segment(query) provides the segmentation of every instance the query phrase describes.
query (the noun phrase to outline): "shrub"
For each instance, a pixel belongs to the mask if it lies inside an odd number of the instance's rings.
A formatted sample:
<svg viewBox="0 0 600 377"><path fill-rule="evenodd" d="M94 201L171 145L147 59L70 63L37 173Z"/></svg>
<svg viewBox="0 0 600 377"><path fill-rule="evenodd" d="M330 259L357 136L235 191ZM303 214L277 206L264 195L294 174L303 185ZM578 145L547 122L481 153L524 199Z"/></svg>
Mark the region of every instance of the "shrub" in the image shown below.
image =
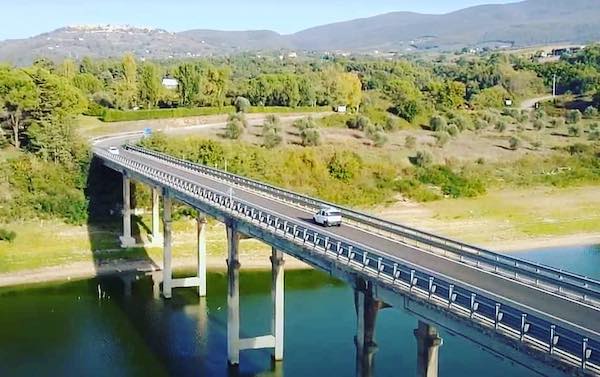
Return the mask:
<svg viewBox="0 0 600 377"><path fill-rule="evenodd" d="M569 126L568 131L569 136L574 137L579 137L581 134L581 126L577 124L572 124L574 125Z"/></svg>
<svg viewBox="0 0 600 377"><path fill-rule="evenodd" d="M564 118L560 117L561 118L554 118L551 123L554 128L560 128L565 126L565 122L566 123Z"/></svg>
<svg viewBox="0 0 600 377"><path fill-rule="evenodd" d="M569 124L575 124L580 122L582 118L582 115L580 111L578 110L571 110L567 112L566 119L566 123Z"/></svg>
<svg viewBox="0 0 600 377"><path fill-rule="evenodd" d="M233 113L229 115L228 120L229 121L237 121L244 127L242 128L247 128L248 126L248 122L244 113Z"/></svg>
<svg viewBox="0 0 600 377"><path fill-rule="evenodd" d="M300 136L302 141L302 145L306 147L311 146L316 146L320 145L320 138L321 140L320 132L315 128L305 128L300 132Z"/></svg>
<svg viewBox="0 0 600 377"><path fill-rule="evenodd" d="M516 150L520 147L522 143L521 139L518 138L513 136L509 140L509 146L511 150Z"/></svg>
<svg viewBox="0 0 600 377"><path fill-rule="evenodd" d="M495 128L498 132L503 133L507 128L507 124L505 121L501 120L497 122Z"/></svg>
<svg viewBox="0 0 600 377"><path fill-rule="evenodd" d="M270 129L265 133L263 133L263 146L269 149L271 149L277 146L278 146L282 143L283 139L279 132L278 132L274 129Z"/></svg>
<svg viewBox="0 0 600 377"><path fill-rule="evenodd" d="M536 120L540 120L545 118L546 116L546 115L545 111L541 110L536 110L532 113L533 115L533 119Z"/></svg>
<svg viewBox="0 0 600 377"><path fill-rule="evenodd" d="M538 119L534 121L533 126L535 130L539 131L543 130L546 126L546 125L545 121L541 119Z"/></svg>
<svg viewBox="0 0 600 377"><path fill-rule="evenodd" d="M538 140L539 141L533 141L531 144L531 145L534 149L539 150L542 146L542 142Z"/></svg>
<svg viewBox="0 0 600 377"><path fill-rule="evenodd" d="M6 241L10 243L11 243L15 240L17 235L14 231L10 231L2 228L0 228L0 241Z"/></svg>
<svg viewBox="0 0 600 377"><path fill-rule="evenodd" d="M362 115L357 115L357 116L350 118L347 122L347 127L350 129L364 130L371 124L370 119Z"/></svg>
<svg viewBox="0 0 600 377"><path fill-rule="evenodd" d="M238 119L232 119L227 122L227 123L225 131L225 136L226 138L236 140L240 138L244 131L244 126L242 122Z"/></svg>
<svg viewBox="0 0 600 377"><path fill-rule="evenodd" d="M354 178L356 175L360 173L362 163L360 158L357 154L350 152L337 153L337 151L331 158L328 164L328 169L330 176L336 179L347 182Z"/></svg>
<svg viewBox="0 0 600 377"><path fill-rule="evenodd" d="M448 134L453 137L458 135L459 133L459 128L454 124L450 124L449 126L448 124L447 130Z"/></svg>
<svg viewBox="0 0 600 377"><path fill-rule="evenodd" d="M375 147L382 147L388 142L388 138L386 134L382 131L378 131L372 136L371 140L373 141Z"/></svg>
<svg viewBox="0 0 600 377"><path fill-rule="evenodd" d="M431 164L433 160L432 156L429 152L425 151L418 151L415 156L412 160L415 165L421 167L425 167Z"/></svg>
<svg viewBox="0 0 600 377"><path fill-rule="evenodd" d="M160 119L200 116L224 114L229 113L234 111L236 107L230 106L224 107L215 107L193 108L179 108L159 109L130 111L126 111L110 109L105 109L100 117L101 121L108 122L131 121L141 120Z"/></svg>
<svg viewBox="0 0 600 377"><path fill-rule="evenodd" d="M445 118L441 116L435 116L430 119L430 121L429 125L431 130L435 132L441 132L446 131L447 127L447 122Z"/></svg>
<svg viewBox="0 0 600 377"><path fill-rule="evenodd" d="M270 133L279 134L281 131L280 118L274 115L269 115L265 118L265 122L263 124L262 134L265 136Z"/></svg>
<svg viewBox="0 0 600 377"><path fill-rule="evenodd" d="M482 130L486 129L489 125L485 120L481 119L477 119L475 122L475 129L478 130Z"/></svg>
<svg viewBox="0 0 600 377"><path fill-rule="evenodd" d="M600 129L592 129L591 131L590 129L589 135L588 137L590 141L600 141Z"/></svg>
<svg viewBox="0 0 600 377"><path fill-rule="evenodd" d="M467 117L463 116L457 116L452 119L452 121L458 128L461 132L471 128L472 126L472 122Z"/></svg>
<svg viewBox="0 0 600 377"><path fill-rule="evenodd" d="M238 113L246 113L250 110L251 106L251 105L250 101L246 98L240 96L235 99L234 104L235 108Z"/></svg>
<svg viewBox="0 0 600 377"><path fill-rule="evenodd" d="M585 116L583 117L590 119L590 118L594 118L598 116L598 110L596 107L592 106L588 106L584 111L583 115Z"/></svg>
<svg viewBox="0 0 600 377"><path fill-rule="evenodd" d="M447 131L446 133L445 131L443 132L436 132L435 135L436 141L436 145L441 148L442 148L448 143L450 139L450 136Z"/></svg>
<svg viewBox="0 0 600 377"><path fill-rule="evenodd" d="M572 155L582 155L590 153L592 151L592 147L588 145L580 143L577 143L570 145L565 149Z"/></svg>
<svg viewBox="0 0 600 377"><path fill-rule="evenodd" d="M397 118L391 115L388 115L385 122L383 127L386 132L395 131L401 128L401 121Z"/></svg>
<svg viewBox="0 0 600 377"><path fill-rule="evenodd" d="M416 137L411 135L407 135L405 139L405 147L408 148L412 149L413 148L416 146Z"/></svg>
<svg viewBox="0 0 600 377"><path fill-rule="evenodd" d="M300 131L306 130L304 129L316 128L316 124L313 118L311 117L306 117L308 118L303 118L296 120L292 125Z"/></svg>
<svg viewBox="0 0 600 377"><path fill-rule="evenodd" d="M468 178L463 175L455 173L448 166L436 166L434 167L422 169L418 172L418 179L423 183L436 185L441 188L443 194L454 198L465 197L474 197L484 193L486 190L484 184L478 179Z"/></svg>

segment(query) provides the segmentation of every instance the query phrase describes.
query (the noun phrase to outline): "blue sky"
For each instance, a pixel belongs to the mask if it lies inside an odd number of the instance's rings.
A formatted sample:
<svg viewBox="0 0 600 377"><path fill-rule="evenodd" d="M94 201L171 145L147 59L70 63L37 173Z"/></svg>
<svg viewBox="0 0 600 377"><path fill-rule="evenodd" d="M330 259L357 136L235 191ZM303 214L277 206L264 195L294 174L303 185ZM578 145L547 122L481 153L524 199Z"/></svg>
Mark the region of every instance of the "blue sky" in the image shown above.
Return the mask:
<svg viewBox="0 0 600 377"><path fill-rule="evenodd" d="M292 33L309 27L337 21L370 16L391 11L412 11L426 13L444 13L470 6L482 4L516 2L509 0L313 0L286 1L282 0L86 0L0 0L0 39L27 37L68 25L91 24L113 24L157 27L173 31L179 31L200 28L227 30L268 29L284 33Z"/></svg>

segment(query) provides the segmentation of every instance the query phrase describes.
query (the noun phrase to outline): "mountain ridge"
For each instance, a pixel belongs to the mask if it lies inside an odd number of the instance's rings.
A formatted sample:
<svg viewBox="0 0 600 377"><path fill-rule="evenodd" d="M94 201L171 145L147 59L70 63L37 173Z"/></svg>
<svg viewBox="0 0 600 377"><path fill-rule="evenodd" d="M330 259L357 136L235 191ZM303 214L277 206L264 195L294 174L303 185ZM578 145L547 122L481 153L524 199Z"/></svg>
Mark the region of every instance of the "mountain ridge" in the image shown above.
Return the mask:
<svg viewBox="0 0 600 377"><path fill-rule="evenodd" d="M399 11L312 27L292 34L282 34L269 30L224 31L199 28L175 33L162 29L112 25L91 25L69 26L28 38L0 41L0 61L7 61L25 65L41 55L52 59L92 57L115 57L129 51L140 57L155 59L226 55L248 52L291 50L325 52L369 53L376 50L403 53L422 50L452 51L467 47L520 47L552 43L584 43L600 40L600 0L528 0L517 3L480 5L440 15Z"/></svg>

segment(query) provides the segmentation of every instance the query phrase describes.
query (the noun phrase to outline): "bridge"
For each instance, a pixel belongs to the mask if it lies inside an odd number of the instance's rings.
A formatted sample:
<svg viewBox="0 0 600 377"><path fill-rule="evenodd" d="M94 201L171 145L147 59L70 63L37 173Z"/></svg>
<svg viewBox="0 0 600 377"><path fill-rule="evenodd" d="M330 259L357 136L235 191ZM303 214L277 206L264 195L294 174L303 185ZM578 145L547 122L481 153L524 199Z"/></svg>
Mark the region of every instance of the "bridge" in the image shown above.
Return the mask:
<svg viewBox="0 0 600 377"><path fill-rule="evenodd" d="M284 255L289 255L350 284L354 289L357 318L356 341L358 375L368 375L377 348L374 337L377 312L388 307L405 310L420 320L414 332L417 342L418 375L432 377L438 374L438 352L443 342L438 333L438 328L445 328L542 375L570 375L583 376L600 375L600 282L587 277L508 256L391 222L209 167L192 163L153 151L130 145L121 146L117 155L106 150L115 141L106 140L95 144L94 154L105 166L123 174L123 247L135 246L131 231L130 184L132 180L152 187L152 242L163 247L162 296L168 299L176 287L197 287L199 296L206 296L206 216L225 223L227 235L228 313L227 336L229 365L239 365L239 353L247 349L272 348L274 360L283 360L284 300ZM241 339L239 303L240 239L253 238L272 246L272 329L267 335ZM174 201L188 205L202 214L198 219L198 266L196 276L180 279L172 278L172 205ZM340 228L324 228L312 223L312 214L322 206L335 207L343 213L344 223ZM160 234L160 200L162 196L163 235Z"/></svg>

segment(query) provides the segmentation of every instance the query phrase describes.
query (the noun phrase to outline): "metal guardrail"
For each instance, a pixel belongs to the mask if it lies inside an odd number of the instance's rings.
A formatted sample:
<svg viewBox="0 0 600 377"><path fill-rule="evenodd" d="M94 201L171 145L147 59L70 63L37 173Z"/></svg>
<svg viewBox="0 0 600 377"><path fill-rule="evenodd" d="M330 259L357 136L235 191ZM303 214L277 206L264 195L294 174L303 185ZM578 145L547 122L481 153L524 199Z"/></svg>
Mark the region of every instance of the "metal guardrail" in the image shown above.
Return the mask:
<svg viewBox="0 0 600 377"><path fill-rule="evenodd" d="M165 186L184 197L189 205L199 201L211 205L227 215L260 227L278 236L302 246L318 258L326 258L357 272L374 278L398 291L412 295L510 338L536 350L546 353L568 364L576 366L587 372L600 374L600 334L520 304L509 299L446 276L341 237L336 236L325 231L233 197L226 193L206 188L179 176L152 167L120 155L113 155L97 150L96 154L152 181Z"/></svg>
<svg viewBox="0 0 600 377"><path fill-rule="evenodd" d="M360 227L377 230L384 234L388 234L395 238L400 237L402 241L413 241L415 246L420 248L429 247L429 251L437 253L469 265L535 286L542 289L588 303L600 307L600 282L590 278L537 263L501 254L445 237L439 236L378 218L328 202L302 195L267 184L209 167L183 160L158 152L135 146L127 145L126 149L150 156L231 183L247 188L256 190L283 201L314 210L324 206L337 208L342 212L345 220L349 220Z"/></svg>

